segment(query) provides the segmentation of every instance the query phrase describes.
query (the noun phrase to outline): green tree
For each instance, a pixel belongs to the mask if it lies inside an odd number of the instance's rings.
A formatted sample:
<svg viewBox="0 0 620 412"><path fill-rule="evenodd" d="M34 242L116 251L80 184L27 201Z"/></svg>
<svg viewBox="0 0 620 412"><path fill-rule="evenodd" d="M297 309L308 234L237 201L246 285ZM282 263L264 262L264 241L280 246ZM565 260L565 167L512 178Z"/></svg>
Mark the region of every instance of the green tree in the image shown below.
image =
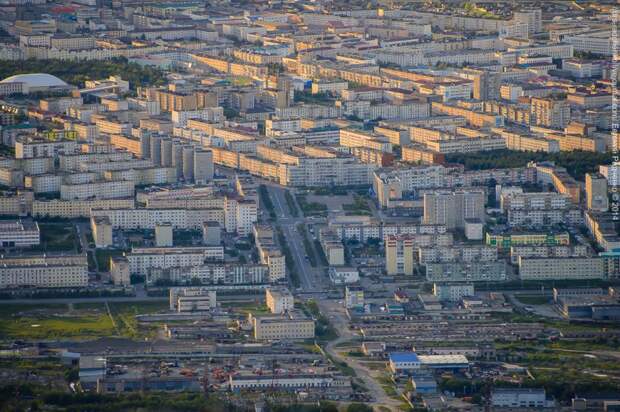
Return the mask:
<svg viewBox="0 0 620 412"><path fill-rule="evenodd" d="M372 412L373 408L365 404L359 403L353 403L348 406L346 411L349 412Z"/></svg>

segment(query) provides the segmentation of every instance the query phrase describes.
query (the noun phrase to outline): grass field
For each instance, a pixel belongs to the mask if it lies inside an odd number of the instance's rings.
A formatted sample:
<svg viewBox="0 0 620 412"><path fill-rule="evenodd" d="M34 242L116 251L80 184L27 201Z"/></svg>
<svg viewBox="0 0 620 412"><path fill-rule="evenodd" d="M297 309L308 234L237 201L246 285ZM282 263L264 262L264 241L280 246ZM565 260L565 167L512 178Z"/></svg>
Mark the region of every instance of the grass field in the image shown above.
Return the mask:
<svg viewBox="0 0 620 412"><path fill-rule="evenodd" d="M102 311L92 310L80 311L70 310L67 305L1 305L0 310L2 316L0 320L0 338L5 339L60 339L67 338L86 339L110 335L114 335L115 331L111 319Z"/></svg>
<svg viewBox="0 0 620 412"><path fill-rule="evenodd" d="M77 245L77 239L73 225L68 225L65 223L47 222L45 223L39 223L39 226L41 234L41 245L38 247L43 249L41 250L54 251L62 251L73 250Z"/></svg>
<svg viewBox="0 0 620 412"><path fill-rule="evenodd" d="M223 307L233 309L238 313L242 313L244 314L251 313L254 315L268 314L271 312L265 304L250 302L246 303L227 303L222 305Z"/></svg>
<svg viewBox="0 0 620 412"><path fill-rule="evenodd" d="M82 303L70 305L61 304L47 305L0 305L0 339L91 339L106 336L120 336L139 339L152 335L154 327L139 327L135 315L153 313L168 309L168 302L129 302L127 303L113 303L109 304L112 319L108 314L104 303Z"/></svg>

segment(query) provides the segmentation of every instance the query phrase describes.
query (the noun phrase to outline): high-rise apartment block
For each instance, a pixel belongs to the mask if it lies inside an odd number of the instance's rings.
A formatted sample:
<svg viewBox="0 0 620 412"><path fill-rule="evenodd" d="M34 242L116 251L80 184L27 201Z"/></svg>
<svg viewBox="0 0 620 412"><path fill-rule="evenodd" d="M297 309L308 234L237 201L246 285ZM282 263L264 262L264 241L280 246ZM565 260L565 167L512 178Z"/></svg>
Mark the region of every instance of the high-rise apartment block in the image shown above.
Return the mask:
<svg viewBox="0 0 620 412"><path fill-rule="evenodd" d="M426 193L424 196L424 216L423 220L425 224L445 225L449 229L464 229L466 220L475 220L484 221L485 211L484 212L485 196L484 191L459 191L457 192L442 192Z"/></svg>
<svg viewBox="0 0 620 412"><path fill-rule="evenodd" d="M606 178L598 173L589 173L585 175L587 206L589 210L604 212L609 209L608 187Z"/></svg>

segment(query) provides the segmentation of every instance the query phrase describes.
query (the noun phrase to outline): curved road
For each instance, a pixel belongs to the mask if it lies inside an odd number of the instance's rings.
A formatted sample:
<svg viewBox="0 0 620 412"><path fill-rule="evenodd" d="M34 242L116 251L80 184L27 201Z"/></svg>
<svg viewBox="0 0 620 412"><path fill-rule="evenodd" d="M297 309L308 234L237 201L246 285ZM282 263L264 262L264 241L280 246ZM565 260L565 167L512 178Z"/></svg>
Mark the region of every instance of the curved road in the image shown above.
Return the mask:
<svg viewBox="0 0 620 412"><path fill-rule="evenodd" d="M341 355L337 349L337 347L340 343L361 338L349 329L348 321L344 313L332 307L328 307L326 301L318 301L319 308L323 314L331 315L331 321L339 336L338 338L328 343L324 349L330 356L339 361L347 363L355 372L357 376L368 390L373 399L372 406L378 411L377 407L383 407L393 411L400 411L403 402L393 398L387 395L380 384L373 377L374 371L369 369L356 359L348 358Z"/></svg>

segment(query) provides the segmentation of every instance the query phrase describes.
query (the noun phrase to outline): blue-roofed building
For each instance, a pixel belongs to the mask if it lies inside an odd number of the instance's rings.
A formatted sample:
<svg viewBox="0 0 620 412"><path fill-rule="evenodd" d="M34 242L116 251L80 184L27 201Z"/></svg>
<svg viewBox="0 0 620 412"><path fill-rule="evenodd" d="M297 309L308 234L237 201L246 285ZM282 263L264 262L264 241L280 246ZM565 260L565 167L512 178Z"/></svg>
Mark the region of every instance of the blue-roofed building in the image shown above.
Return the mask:
<svg viewBox="0 0 620 412"><path fill-rule="evenodd" d="M419 375L411 376L411 381L414 391L418 394L431 394L437 392L437 382L432 374L423 374Z"/></svg>
<svg viewBox="0 0 620 412"><path fill-rule="evenodd" d="M412 352L394 352L389 354L389 366L393 373L398 374L407 374L420 368L420 361L416 353Z"/></svg>

